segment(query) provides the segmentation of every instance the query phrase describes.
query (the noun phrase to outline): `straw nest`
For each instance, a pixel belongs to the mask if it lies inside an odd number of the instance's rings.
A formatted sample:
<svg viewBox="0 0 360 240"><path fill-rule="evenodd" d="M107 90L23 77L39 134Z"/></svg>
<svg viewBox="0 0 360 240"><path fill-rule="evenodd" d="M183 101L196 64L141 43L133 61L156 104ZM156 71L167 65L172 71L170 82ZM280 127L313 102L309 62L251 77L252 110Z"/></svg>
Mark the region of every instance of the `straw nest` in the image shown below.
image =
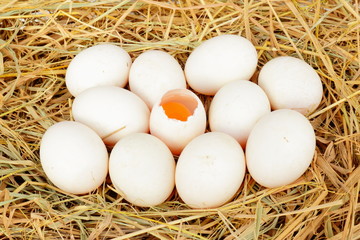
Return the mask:
<svg viewBox="0 0 360 240"><path fill-rule="evenodd" d="M25 0L2 0L0 7L0 119L1 126L0 151L0 238L6 239L245 239L360 239L360 203L359 199L360 179L359 155L360 151L359 101L360 91L360 27L359 2L342 0L290 1L251 0L237 1L203 0L170 1L134 0L121 1L109 0L99 1ZM313 162L305 174L293 184L275 189L267 189L259 185L247 174L239 191L231 202L217 209L195 210L188 208L181 200L175 191L167 202L154 208L141 208L130 205L117 194L109 181L93 193L80 196L68 194L54 187L45 176L39 161L39 143L43 134L48 127L59 121L72 119L70 110L73 99L65 87L64 74L71 59L81 50L100 42L113 42L126 49L134 60L141 52L150 49L162 49L170 53L183 65L191 51L204 40L224 33L241 35L249 39L257 48L259 60L258 70L269 60L276 56L289 55L303 59L316 69L323 82L324 94L321 105L309 118L316 130L317 146ZM205 106L209 106L210 98L202 96Z"/></svg>

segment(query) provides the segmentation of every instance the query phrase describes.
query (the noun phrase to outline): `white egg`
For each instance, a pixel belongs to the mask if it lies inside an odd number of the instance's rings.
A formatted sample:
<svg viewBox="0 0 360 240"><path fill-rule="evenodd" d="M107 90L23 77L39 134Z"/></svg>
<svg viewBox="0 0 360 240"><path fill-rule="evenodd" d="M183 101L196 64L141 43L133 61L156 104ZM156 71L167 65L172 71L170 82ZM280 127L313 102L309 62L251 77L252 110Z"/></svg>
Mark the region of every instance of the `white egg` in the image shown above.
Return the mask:
<svg viewBox="0 0 360 240"><path fill-rule="evenodd" d="M108 153L104 144L98 135L90 128L78 122L64 121L56 124L47 129L42 138L40 146L40 158L42 166L46 175L54 185L67 192L75 194L83 194L91 192L100 186L104 181L107 175L108 169Z"/></svg>
<svg viewBox="0 0 360 240"><path fill-rule="evenodd" d="M66 75L66 85L69 91L73 96L77 96L83 91L89 88L99 86L114 86L123 87L127 84L130 66L131 66L131 59L128 53L122 48L112 44L99 44L83 50L74 57L67 68Z"/></svg>
<svg viewBox="0 0 360 240"><path fill-rule="evenodd" d="M114 147L110 155L109 169L111 180L115 187L123 196L126 200L135 205L145 207L155 206L164 202L170 195L174 188L175 162L172 154L165 144L157 138L149 134L141 133L134 133L122 138Z"/></svg>
<svg viewBox="0 0 360 240"><path fill-rule="evenodd" d="M176 60L176 59L166 52L158 50L149 50L139 55L135 60L130 69L129 78L129 84L130 90L142 98L147 105L151 109L157 99L159 98L168 91L174 89L186 88L186 83L184 73L180 65Z"/></svg>
<svg viewBox="0 0 360 240"><path fill-rule="evenodd" d="M270 112L270 103L264 91L255 83L245 80L237 80L226 84L217 92L212 101L209 110L209 124L211 131L217 131L227 133L233 137L244 147L245 147L248 136L251 130L255 124L261 117Z"/></svg>
<svg viewBox="0 0 360 240"><path fill-rule="evenodd" d="M180 156L177 163L175 177L176 187L179 195L183 201L191 207L196 208L212 208L220 206L231 200L240 187L243 181L245 173L245 164L244 153L238 142L232 137L224 133L218 132L210 132L199 136L194 139L185 147Z"/></svg>
<svg viewBox="0 0 360 240"><path fill-rule="evenodd" d="M317 73L309 64L302 60L294 57L286 56L278 57L271 60L264 65L259 74L258 83L261 88L265 91L270 101L271 105L274 110L279 109L293 109L305 115L307 115L315 110L321 102L323 91L321 80Z"/></svg>
<svg viewBox="0 0 360 240"><path fill-rule="evenodd" d="M247 142L246 155L247 166L250 174L258 183L266 187L274 188L290 184L299 178L308 168L314 156L316 142L314 130L308 119L298 112L293 110L286 109L282 109L271 112L260 119L256 124L250 134Z"/></svg>
<svg viewBox="0 0 360 240"><path fill-rule="evenodd" d="M169 91L160 98L153 106L150 116L150 130L151 134L159 138L169 147L173 154L179 154L189 141L205 132L206 126L206 113L202 102L194 93L187 89L177 89Z"/></svg>
<svg viewBox="0 0 360 240"><path fill-rule="evenodd" d="M251 42L245 38L235 35L226 34L215 37L205 41L193 50L186 62L185 69L185 73L187 81L191 88L200 93L208 95L213 95L223 86L230 81L243 79L245 80L249 80L256 70L257 64L257 53L255 48Z"/></svg>
<svg viewBox="0 0 360 240"><path fill-rule="evenodd" d="M72 106L72 113L75 120L88 126L95 130L107 145L113 145L122 137L135 132L149 132L149 121L150 111L144 102L135 94L125 89L113 86L103 86L101 87L96 87L86 90L76 97Z"/></svg>

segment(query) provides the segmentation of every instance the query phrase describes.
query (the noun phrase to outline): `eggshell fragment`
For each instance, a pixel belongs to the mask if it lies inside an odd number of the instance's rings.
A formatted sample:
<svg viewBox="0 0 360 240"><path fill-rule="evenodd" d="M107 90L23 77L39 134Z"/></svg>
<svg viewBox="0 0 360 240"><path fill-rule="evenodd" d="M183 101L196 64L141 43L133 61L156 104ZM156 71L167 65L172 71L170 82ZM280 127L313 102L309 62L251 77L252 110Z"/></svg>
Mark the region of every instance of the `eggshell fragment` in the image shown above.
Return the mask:
<svg viewBox="0 0 360 240"><path fill-rule="evenodd" d="M75 120L84 124L90 127L96 131L106 144L111 146L124 136L136 132L149 132L149 121L150 111L144 102L135 94L125 89L113 86L103 86L101 87L94 87L83 92L78 96L75 99L72 106L72 113Z"/></svg>
<svg viewBox="0 0 360 240"><path fill-rule="evenodd" d="M147 105L151 109L155 102L159 98L168 91L174 89L186 88L186 83L184 73L180 65L176 60L176 59L166 52L158 50L149 50L139 55L135 60L130 69L129 82L130 90L142 98Z"/></svg>
<svg viewBox="0 0 360 240"><path fill-rule="evenodd" d="M314 111L320 104L322 97L323 90L321 80L317 73L309 64L302 60L291 56L281 56L271 60L264 65L259 74L258 83L261 88L265 91L270 101L271 105L274 110L279 109L293 109L305 115L307 115Z"/></svg>
<svg viewBox="0 0 360 240"><path fill-rule="evenodd" d="M100 186L104 181L107 175L108 167L108 155L106 147L98 135L90 128L78 122L64 121L55 124L46 130L42 138L40 146L40 157L41 163L46 175L54 185L67 192L75 194L83 194L91 192Z"/></svg>
<svg viewBox="0 0 360 240"><path fill-rule="evenodd" d="M211 103L209 111L209 123L211 131L218 131L226 133L235 138L242 146L244 149L249 134L254 125L261 117L270 112L270 103L264 91L255 83L245 80L237 80L228 83L219 90L214 97Z"/></svg>
<svg viewBox="0 0 360 240"><path fill-rule="evenodd" d="M74 57L67 68L65 80L66 80L66 85L70 93L75 97L85 90L97 86L114 86L123 87L127 84L130 66L131 66L131 59L128 53L122 48L112 44L100 44L84 49Z"/></svg>
<svg viewBox="0 0 360 240"><path fill-rule="evenodd" d="M292 183L300 177L308 168L314 156L316 142L314 130L308 119L298 112L293 110L285 109L280 109L267 114L258 121L252 130L247 141L246 154L247 167L251 176L260 184L266 187L272 188L279 187Z"/></svg>
<svg viewBox="0 0 360 240"><path fill-rule="evenodd" d="M157 138L151 135L143 133L133 133L121 139L114 147L110 155L109 171L111 179L115 187L123 196L126 200L135 205L145 207L155 206L164 202L169 196L173 190L174 186L175 164L173 156L167 146Z"/></svg>
<svg viewBox="0 0 360 240"><path fill-rule="evenodd" d="M256 70L257 64L257 53L255 48L251 42L245 38L235 35L225 34L210 39L203 42L196 48L195 48L186 61L185 70L186 79L191 88L202 94L209 95L214 95L222 86L231 81L243 79L245 80L249 80Z"/></svg>
<svg viewBox="0 0 360 240"><path fill-rule="evenodd" d="M218 132L210 132L201 135L193 139L184 149L178 159L175 176L175 181L177 190L182 200L192 208L211 208L218 207L229 201L233 197L240 187L245 174L245 162L243 150L237 141L232 137L224 133Z"/></svg>
<svg viewBox="0 0 360 240"><path fill-rule="evenodd" d="M157 101L153 107L150 116L150 130L151 134L159 138L169 147L173 154L178 155L186 145L194 138L204 133L206 126L206 113L203 105L200 99L194 93L187 89L174 89L176 90L171 90L164 94L162 98Z"/></svg>

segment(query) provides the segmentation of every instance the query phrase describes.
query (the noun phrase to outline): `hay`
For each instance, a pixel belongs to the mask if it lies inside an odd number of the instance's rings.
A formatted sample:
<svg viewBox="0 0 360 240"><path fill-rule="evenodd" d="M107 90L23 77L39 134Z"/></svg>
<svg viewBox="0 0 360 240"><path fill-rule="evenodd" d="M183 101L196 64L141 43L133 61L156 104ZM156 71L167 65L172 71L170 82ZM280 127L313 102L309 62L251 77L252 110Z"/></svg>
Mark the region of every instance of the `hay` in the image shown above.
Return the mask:
<svg viewBox="0 0 360 240"><path fill-rule="evenodd" d="M359 105L360 89L360 27L359 2L342 0L336 1L275 1L265 0L223 1L217 0L155 1L148 0L128 1L105 0L101 1L23 0L2 0L0 7L0 120L1 127L0 150L0 239L227 239L360 239L360 169L359 165L360 147ZM290 55L304 59L314 67L322 78L324 89L324 97L320 106L309 118L316 130L317 140L316 154L310 168L297 182L281 188L267 189L260 186L247 174L243 184L233 201L218 209L194 210L183 204L175 192L167 202L154 208L138 208L129 204L116 194L109 181L92 194L81 196L68 194L54 187L46 178L39 162L39 142L46 128L59 121L71 119L70 107L73 99L65 88L64 77L68 63L80 50L101 42L115 42L129 52L133 59L146 49L162 49L174 55L183 66L190 51L204 40L224 33L243 35L252 41L258 50L259 68L272 57L283 55ZM211 99L201 96L207 106Z"/></svg>

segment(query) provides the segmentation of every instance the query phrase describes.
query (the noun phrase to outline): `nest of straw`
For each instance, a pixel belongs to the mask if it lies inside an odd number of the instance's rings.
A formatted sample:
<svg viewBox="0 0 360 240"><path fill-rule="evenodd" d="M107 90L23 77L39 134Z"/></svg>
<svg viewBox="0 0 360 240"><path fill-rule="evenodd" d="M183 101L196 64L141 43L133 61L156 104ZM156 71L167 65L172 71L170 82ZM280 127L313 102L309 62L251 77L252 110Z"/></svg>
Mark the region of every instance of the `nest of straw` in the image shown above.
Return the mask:
<svg viewBox="0 0 360 240"><path fill-rule="evenodd" d="M0 7L0 181L0 239L253 239L360 239L360 169L359 165L360 151L360 100L360 27L359 2L342 0L290 1L251 0L237 1L203 0L170 1L134 0L117 1L113 0L47 1L2 0ZM170 53L183 65L191 51L204 40L224 33L241 35L250 40L257 48L259 60L257 73L264 64L275 56L290 55L303 59L314 67L322 79L324 90L323 102L314 113L308 117L316 130L317 142L316 152L312 164L304 175L293 184L275 189L268 189L259 185L247 174L240 189L232 201L218 209L196 210L188 208L174 192L166 203L152 208L133 207L118 195L109 181L91 194L77 196L66 193L53 186L45 176L39 161L39 143L43 134L48 127L59 121L72 119L70 110L73 99L65 87L64 76L69 62L81 50L101 42L113 42L126 49L134 60L141 52L150 49L161 49ZM207 107L212 98L200 96ZM252 80L256 81L256 73Z"/></svg>

